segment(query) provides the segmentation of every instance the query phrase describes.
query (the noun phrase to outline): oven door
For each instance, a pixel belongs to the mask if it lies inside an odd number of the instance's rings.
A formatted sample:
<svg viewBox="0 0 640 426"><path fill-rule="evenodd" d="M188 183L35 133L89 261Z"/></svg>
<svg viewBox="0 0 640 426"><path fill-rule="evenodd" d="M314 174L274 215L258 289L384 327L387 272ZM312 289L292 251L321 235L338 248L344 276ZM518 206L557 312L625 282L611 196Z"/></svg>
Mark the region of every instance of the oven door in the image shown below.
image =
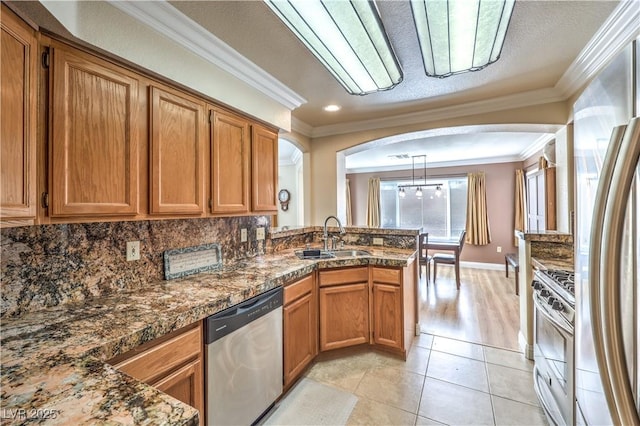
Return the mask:
<svg viewBox="0 0 640 426"><path fill-rule="evenodd" d="M535 389L548 417L553 424L562 425L574 425L574 392L573 373L574 357L573 326L565 319L555 311L551 309L539 295L534 292L535 315L534 342L534 356L535 360L534 375L534 383Z"/></svg>

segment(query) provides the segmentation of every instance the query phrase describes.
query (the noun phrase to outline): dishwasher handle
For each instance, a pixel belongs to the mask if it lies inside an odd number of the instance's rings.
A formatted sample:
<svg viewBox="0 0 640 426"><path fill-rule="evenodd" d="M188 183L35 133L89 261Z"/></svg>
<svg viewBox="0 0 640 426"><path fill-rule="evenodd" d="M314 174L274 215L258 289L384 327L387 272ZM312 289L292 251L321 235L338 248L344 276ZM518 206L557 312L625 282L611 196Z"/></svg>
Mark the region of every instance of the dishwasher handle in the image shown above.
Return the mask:
<svg viewBox="0 0 640 426"><path fill-rule="evenodd" d="M267 314L272 311L282 307L283 303L283 290L281 286L261 294L217 313L209 317L205 320L205 344L210 344L222 338L249 323Z"/></svg>

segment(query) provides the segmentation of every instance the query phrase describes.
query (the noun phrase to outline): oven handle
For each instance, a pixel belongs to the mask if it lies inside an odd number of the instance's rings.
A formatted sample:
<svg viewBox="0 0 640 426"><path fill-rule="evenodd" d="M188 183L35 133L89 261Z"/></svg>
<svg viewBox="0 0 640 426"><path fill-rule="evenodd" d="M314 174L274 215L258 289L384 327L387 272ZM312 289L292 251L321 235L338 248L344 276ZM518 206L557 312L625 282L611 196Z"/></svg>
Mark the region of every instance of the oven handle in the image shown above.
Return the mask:
<svg viewBox="0 0 640 426"><path fill-rule="evenodd" d="M640 117L635 117L629 123L620 144L619 152L615 159L610 186L609 196L607 196L602 229L601 251L603 255L600 270L599 290L602 301L600 312L602 323L602 347L605 356L604 362L608 377L603 378L603 386L606 394L613 424L640 424L640 417L636 409L632 386L628 378L628 368L624 352L620 299L620 286L621 278L620 271L625 217L632 184L640 158ZM602 372L602 363L598 360Z"/></svg>
<svg viewBox="0 0 640 426"><path fill-rule="evenodd" d="M541 385L539 383L540 380L547 380L542 375L539 370L537 366L534 366L533 374L534 376L534 389L538 395L543 409L551 419L558 424L556 419L553 415L553 413L547 402L546 398L543 397L543 393Z"/></svg>
<svg viewBox="0 0 640 426"><path fill-rule="evenodd" d="M564 323L558 320L551 315L547 310L547 309L540 300L540 298L536 295L534 295L534 303L537 308L537 311L541 313L541 314L557 328L558 328L565 332L566 337L573 337L573 328L569 322Z"/></svg>

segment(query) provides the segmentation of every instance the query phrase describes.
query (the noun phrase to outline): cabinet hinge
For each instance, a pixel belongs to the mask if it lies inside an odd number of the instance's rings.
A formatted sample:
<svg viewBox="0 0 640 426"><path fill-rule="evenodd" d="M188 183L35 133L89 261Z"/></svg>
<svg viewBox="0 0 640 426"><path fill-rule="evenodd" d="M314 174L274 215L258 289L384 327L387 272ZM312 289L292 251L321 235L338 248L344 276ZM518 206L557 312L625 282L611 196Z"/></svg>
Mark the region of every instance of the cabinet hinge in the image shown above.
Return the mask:
<svg viewBox="0 0 640 426"><path fill-rule="evenodd" d="M50 56L49 51L46 51L42 53L42 64L43 68L48 69L50 66Z"/></svg>
<svg viewBox="0 0 640 426"><path fill-rule="evenodd" d="M213 202L211 198L209 198L208 201L208 205L211 210L213 207Z"/></svg>
<svg viewBox="0 0 640 426"><path fill-rule="evenodd" d="M49 206L49 195L47 192L43 192L41 198L41 202L42 208L48 208Z"/></svg>

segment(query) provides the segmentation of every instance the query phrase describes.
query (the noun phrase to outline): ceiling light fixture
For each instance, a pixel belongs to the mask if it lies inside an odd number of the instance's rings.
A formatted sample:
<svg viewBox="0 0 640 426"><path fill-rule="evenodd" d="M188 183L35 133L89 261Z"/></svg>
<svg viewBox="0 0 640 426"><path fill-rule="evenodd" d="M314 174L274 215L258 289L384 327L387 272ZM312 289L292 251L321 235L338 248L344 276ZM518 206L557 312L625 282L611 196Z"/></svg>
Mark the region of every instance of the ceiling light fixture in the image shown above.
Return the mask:
<svg viewBox="0 0 640 426"><path fill-rule="evenodd" d="M293 0L265 0L265 2L292 32L297 36L344 87L351 94L363 95L392 88L402 81L403 76L397 59L387 37L374 2L357 0L351 1Z"/></svg>
<svg viewBox="0 0 640 426"><path fill-rule="evenodd" d="M323 110L329 112L335 112L340 110L342 108L338 105L332 104L324 107Z"/></svg>
<svg viewBox="0 0 640 426"><path fill-rule="evenodd" d="M406 194L405 192L405 188L416 188L415 194L418 199L421 199L423 195L423 187L436 186L436 195L438 189L442 187L442 183L427 184L426 161L426 155L416 155L411 157L412 159L412 184L398 185L398 196L401 198L405 198ZM421 180L419 176L416 184L416 159L419 159L417 164L419 168L422 162L423 175Z"/></svg>
<svg viewBox="0 0 640 426"><path fill-rule="evenodd" d="M463 72L480 70L499 59L514 6L516 0L411 0L412 12L417 31L426 74L429 76L442 78Z"/></svg>

